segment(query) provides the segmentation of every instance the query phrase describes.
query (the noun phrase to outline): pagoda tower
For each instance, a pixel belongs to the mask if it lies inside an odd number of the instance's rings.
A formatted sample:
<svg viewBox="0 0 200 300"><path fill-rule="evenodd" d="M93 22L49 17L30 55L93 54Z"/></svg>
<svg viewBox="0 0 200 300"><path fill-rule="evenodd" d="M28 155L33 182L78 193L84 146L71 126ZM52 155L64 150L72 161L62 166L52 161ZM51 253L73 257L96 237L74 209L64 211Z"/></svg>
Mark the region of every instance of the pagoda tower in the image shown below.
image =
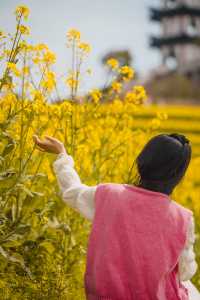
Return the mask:
<svg viewBox="0 0 200 300"><path fill-rule="evenodd" d="M150 46L161 50L162 59L162 63L167 69L179 72L186 75L191 78L200 80L200 0L160 0L161 4L159 8L150 8L150 16L151 20L159 23L161 28L161 32L160 36L151 36Z"/></svg>

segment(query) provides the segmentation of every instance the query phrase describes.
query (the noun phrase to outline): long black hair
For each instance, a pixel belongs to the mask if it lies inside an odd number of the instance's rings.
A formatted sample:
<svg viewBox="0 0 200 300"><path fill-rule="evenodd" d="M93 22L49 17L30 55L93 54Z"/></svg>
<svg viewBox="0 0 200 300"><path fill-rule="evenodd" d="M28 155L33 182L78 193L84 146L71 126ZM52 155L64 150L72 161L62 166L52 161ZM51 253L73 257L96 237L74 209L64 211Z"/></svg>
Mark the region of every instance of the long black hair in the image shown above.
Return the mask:
<svg viewBox="0 0 200 300"><path fill-rule="evenodd" d="M190 142L184 135L176 133L170 134L160 134L150 139L145 146L136 159L136 163L140 179L137 186L147 189L167 194L167 195L171 194L176 185L179 183L184 176L187 169L189 165L191 158L191 151L192 153Z"/></svg>

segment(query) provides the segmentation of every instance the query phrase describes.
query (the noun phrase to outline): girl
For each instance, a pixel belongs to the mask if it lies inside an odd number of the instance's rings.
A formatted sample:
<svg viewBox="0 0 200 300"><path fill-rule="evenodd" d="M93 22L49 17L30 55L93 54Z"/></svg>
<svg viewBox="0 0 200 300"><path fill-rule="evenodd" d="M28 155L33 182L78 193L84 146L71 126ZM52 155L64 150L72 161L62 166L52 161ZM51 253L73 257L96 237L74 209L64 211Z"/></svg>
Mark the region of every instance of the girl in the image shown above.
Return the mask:
<svg viewBox="0 0 200 300"><path fill-rule="evenodd" d="M95 186L88 186L82 183L74 167L74 159L66 153L63 143L53 137L47 136L43 141L35 135L34 140L40 150L57 154L57 158L53 164L63 199L66 203L93 222L88 244L86 270L84 276L85 291L87 300L193 300L200 300L200 294L190 280L197 270L197 265L193 247L195 240L195 232L194 219L192 211L175 202L170 196L174 188L184 176L191 159L191 147L189 141L184 135L175 134L161 134L150 139L136 159L136 163L140 178L139 183L134 185L114 183L100 183Z"/></svg>

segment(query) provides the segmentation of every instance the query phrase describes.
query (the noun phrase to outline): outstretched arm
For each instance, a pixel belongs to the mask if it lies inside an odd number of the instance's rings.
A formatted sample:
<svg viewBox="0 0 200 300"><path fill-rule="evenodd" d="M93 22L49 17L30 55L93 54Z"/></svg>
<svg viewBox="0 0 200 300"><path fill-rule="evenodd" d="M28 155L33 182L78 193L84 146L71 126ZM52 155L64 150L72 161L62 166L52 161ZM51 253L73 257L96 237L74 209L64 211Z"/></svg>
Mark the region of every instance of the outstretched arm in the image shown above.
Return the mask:
<svg viewBox="0 0 200 300"><path fill-rule="evenodd" d="M57 158L53 164L53 168L57 178L59 187L61 192L63 201L71 207L82 214L85 217L90 220L93 220L95 211L94 202L94 197L96 189L96 186L88 186L82 183L78 174L74 168L74 161L72 156L68 155L62 142L50 136L46 136L46 138L43 142L37 135L34 135L33 138L36 144L39 148L39 150L57 154Z"/></svg>
<svg viewBox="0 0 200 300"><path fill-rule="evenodd" d="M96 189L96 186L89 186L82 183L78 174L74 168L74 162L73 157L65 153L60 153L56 160L53 164L54 171L56 175L60 189L62 194L62 198L65 203L69 205L73 208L78 211L85 217L90 220L93 220L95 211L94 202L94 197Z"/></svg>

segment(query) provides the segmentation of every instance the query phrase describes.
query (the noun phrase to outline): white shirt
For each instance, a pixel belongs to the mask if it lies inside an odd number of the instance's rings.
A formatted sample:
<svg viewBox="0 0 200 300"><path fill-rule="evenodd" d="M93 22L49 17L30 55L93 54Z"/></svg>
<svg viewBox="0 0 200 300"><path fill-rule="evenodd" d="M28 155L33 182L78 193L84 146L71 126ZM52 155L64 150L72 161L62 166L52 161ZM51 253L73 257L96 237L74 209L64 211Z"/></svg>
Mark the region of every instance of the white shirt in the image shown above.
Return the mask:
<svg viewBox="0 0 200 300"><path fill-rule="evenodd" d="M74 161L72 156L65 153L61 153L57 155L57 159L53 163L53 168L55 172L63 201L71 207L77 211L83 216L92 222L95 212L94 199L96 188L98 186L89 186L82 183L79 176L74 168ZM178 262L179 264L179 277L181 281L186 281L192 278L192 276L196 273L197 269L197 263L195 259L194 247L195 237L195 231L194 218L192 217L188 230L186 243Z"/></svg>

